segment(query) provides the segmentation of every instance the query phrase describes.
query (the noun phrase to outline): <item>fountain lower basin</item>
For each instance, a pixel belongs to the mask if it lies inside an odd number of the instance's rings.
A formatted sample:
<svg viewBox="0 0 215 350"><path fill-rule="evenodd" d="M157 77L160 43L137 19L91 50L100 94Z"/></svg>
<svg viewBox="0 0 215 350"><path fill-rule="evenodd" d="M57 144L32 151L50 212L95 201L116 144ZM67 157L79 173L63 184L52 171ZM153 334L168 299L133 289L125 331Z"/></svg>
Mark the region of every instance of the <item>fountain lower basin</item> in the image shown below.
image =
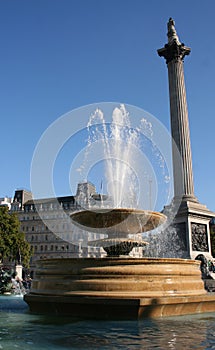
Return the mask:
<svg viewBox="0 0 215 350"><path fill-rule="evenodd" d="M181 259L125 258L90 258L68 259L50 259L38 261L35 276L30 294L25 295L24 299L28 304L32 312L43 313L49 313L72 316L76 318L105 319L140 319L146 317L154 317L189 314L215 311L215 294L205 292L198 261Z"/></svg>

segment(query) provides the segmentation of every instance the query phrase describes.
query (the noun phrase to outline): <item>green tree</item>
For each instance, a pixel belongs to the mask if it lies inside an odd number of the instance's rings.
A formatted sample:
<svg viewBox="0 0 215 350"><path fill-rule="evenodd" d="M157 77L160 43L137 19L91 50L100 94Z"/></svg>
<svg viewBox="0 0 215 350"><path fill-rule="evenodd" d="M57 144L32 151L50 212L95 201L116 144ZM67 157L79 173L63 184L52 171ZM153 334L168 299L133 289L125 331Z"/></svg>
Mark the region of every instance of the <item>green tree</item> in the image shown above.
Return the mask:
<svg viewBox="0 0 215 350"><path fill-rule="evenodd" d="M24 267L29 267L30 258L32 254L30 244L26 241L24 233L20 231L20 223L16 214L14 213L10 214L7 207L0 207L0 258L3 262L5 258L9 260L9 261L13 261L17 263L21 262Z"/></svg>

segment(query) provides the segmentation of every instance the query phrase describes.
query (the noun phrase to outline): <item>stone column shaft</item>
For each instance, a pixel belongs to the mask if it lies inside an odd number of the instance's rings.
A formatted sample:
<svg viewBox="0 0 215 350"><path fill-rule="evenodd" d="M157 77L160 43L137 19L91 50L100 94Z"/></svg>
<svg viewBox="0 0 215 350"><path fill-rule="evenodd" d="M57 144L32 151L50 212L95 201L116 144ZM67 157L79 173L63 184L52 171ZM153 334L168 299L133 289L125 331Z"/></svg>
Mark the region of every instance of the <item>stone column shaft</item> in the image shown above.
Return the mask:
<svg viewBox="0 0 215 350"><path fill-rule="evenodd" d="M175 196L180 197L184 196L193 197L194 195L193 175L192 166L192 161L190 139L189 126L187 105L185 85L184 79L183 62L182 60L173 60L168 63L169 88L170 102L171 126L172 137L178 149L181 156L181 160L175 155L175 146L173 146L173 162L174 182L174 186ZM180 160L182 164L178 164Z"/></svg>

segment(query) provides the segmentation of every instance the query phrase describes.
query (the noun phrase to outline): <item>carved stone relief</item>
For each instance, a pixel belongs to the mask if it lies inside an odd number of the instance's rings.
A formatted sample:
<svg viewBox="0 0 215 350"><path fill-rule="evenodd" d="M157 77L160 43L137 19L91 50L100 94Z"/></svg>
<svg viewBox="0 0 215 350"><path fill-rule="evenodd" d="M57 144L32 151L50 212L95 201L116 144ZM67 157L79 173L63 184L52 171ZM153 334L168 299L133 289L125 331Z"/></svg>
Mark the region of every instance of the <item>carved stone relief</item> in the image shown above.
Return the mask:
<svg viewBox="0 0 215 350"><path fill-rule="evenodd" d="M191 223L192 241L192 249L195 251L200 251L205 252L209 251L208 243L207 226L208 225L197 223Z"/></svg>

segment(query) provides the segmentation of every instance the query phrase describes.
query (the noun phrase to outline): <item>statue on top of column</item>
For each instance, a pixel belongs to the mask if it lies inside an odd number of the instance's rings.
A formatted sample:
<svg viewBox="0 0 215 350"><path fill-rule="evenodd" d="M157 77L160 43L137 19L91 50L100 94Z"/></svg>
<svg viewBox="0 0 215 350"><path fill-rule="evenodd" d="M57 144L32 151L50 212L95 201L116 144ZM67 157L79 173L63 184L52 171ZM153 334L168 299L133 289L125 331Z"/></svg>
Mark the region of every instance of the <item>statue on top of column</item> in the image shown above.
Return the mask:
<svg viewBox="0 0 215 350"><path fill-rule="evenodd" d="M168 42L170 45L174 42L175 42L179 45L181 45L181 42L179 40L175 27L175 23L173 19L171 18L169 18L169 21L167 25L168 29L168 33L167 34L168 38Z"/></svg>
<svg viewBox="0 0 215 350"><path fill-rule="evenodd" d="M183 61L184 57L190 53L191 49L180 42L175 28L175 24L174 19L170 18L167 25L168 29L167 38L168 36L168 43L162 48L158 50L157 51L159 56L163 56L166 60L167 64L173 60L178 61Z"/></svg>

